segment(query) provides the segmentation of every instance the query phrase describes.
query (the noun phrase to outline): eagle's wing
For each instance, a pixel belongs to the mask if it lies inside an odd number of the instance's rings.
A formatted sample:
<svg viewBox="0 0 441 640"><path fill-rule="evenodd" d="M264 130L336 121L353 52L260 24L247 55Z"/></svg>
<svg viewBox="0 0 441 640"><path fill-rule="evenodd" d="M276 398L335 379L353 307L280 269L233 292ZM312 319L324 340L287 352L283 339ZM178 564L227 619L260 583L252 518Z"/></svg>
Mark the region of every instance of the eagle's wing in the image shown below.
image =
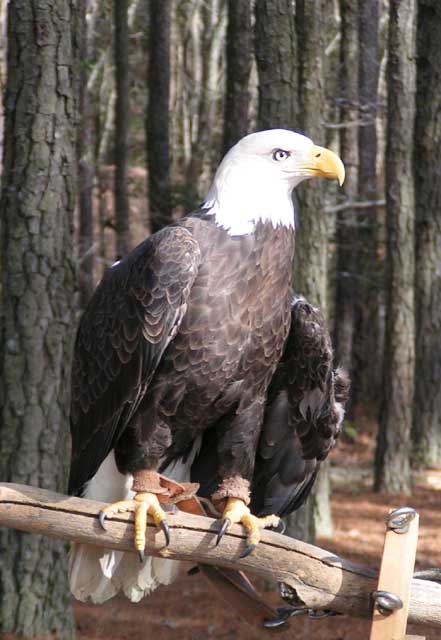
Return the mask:
<svg viewBox="0 0 441 640"><path fill-rule="evenodd" d="M108 270L93 296L81 320L77 335L73 357L71 411L72 457L69 485L69 493L79 493L85 483L93 476L138 408L165 349L175 335L186 310L186 302L200 263L199 245L188 230L179 226L171 226L159 232L141 244L125 259Z"/></svg>
<svg viewBox="0 0 441 640"><path fill-rule="evenodd" d="M275 373L269 390L265 418L257 455L252 490L252 511L260 515L275 513L284 516L298 508L305 502L314 482L320 461L326 457L339 433L349 389L349 381L343 370L333 369L333 353L329 334L322 314L301 297L293 302L291 328L283 356Z"/></svg>

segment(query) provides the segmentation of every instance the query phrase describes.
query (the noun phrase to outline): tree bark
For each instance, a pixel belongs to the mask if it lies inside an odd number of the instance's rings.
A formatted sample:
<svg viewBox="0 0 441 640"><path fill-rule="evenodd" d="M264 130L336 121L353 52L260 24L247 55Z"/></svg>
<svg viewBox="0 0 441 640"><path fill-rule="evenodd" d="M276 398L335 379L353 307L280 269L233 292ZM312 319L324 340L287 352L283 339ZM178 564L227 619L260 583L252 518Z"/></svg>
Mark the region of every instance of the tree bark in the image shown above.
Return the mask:
<svg viewBox="0 0 441 640"><path fill-rule="evenodd" d="M381 368L379 298L379 271L380 267L377 255L378 247L378 211L376 207L369 207L357 212L357 243L358 249L357 272L357 294L355 304L354 364L352 380L353 404L359 400L366 408L375 406L378 397ZM359 0L359 118L366 124L359 128L358 137L359 159L358 186L358 198L362 201L377 201L376 163L377 145L376 135L377 95L379 67L378 29L379 23L378 0L373 0L368 3L363 0Z"/></svg>
<svg viewBox="0 0 441 640"><path fill-rule="evenodd" d="M248 116L249 104L249 80L251 69L252 41L251 18L251 5L249 0L228 0L228 20L226 54L226 90L224 118L223 155L240 139L248 133L249 120Z"/></svg>
<svg viewBox="0 0 441 640"><path fill-rule="evenodd" d="M38 0L18 0L9 4L8 35L8 75L6 92L4 173L0 212L2 222L1 243L1 262L3 305L1 322L0 383L1 411L0 434L0 478L60 490L64 487L67 468L69 380L74 314L73 214L76 188L75 140L77 80L78 3L73 0L59 0L56 5ZM2 529L0 533L0 632L29 636L55 633L58 638L71 638L74 632L67 587L65 547L61 542Z"/></svg>
<svg viewBox="0 0 441 640"><path fill-rule="evenodd" d="M6 60L7 38L7 31L6 27L7 19L7 3L5 2L0 4L0 96L4 95L6 80ZM4 126L4 120L3 105L0 100L0 176L2 171L1 164L1 160L3 156Z"/></svg>
<svg viewBox="0 0 441 640"><path fill-rule="evenodd" d="M131 249L129 202L128 193L128 174L129 160L128 156L130 111L129 106L129 76L128 53L129 44L128 23L128 9L127 0L114 0L115 39L114 44L115 77L116 91L115 116L114 160L115 168L115 181L114 186L115 196L116 245L118 257L123 257L129 253Z"/></svg>
<svg viewBox="0 0 441 640"><path fill-rule="evenodd" d="M324 7L323 0L298 0L296 7L296 25L298 49L299 80L298 85L298 127L317 144L325 144L323 121L325 95L323 70L324 66ZM326 218L324 212L324 181L316 180L306 186L302 185L296 190L298 197L298 215L296 221L296 290L303 294L313 304L319 307L326 318L328 314L327 293L327 253L328 239ZM330 536L332 532L332 521L329 494L328 462L323 463L309 501L311 525L310 530L314 536ZM296 534L296 528L292 523L298 519L294 513L290 523L291 536Z"/></svg>
<svg viewBox="0 0 441 640"><path fill-rule="evenodd" d="M293 6L291 0L257 0L255 6L255 51L259 82L258 125L259 130L280 127L290 129L295 127L295 114L297 94L297 68L296 64L297 56Z"/></svg>
<svg viewBox="0 0 441 640"><path fill-rule="evenodd" d="M317 180L297 188L298 201L296 224L296 289L300 292L314 305L318 306L326 318L327 312L327 228L324 212L324 185L322 180ZM324 144L324 131L322 114L324 102L323 53L323 0L299 0L297 4L296 23L298 46L299 79L298 88L298 115L296 119L299 129L317 144Z"/></svg>
<svg viewBox="0 0 441 640"><path fill-rule="evenodd" d="M441 5L435 0L418 0L417 66L417 89L415 145L416 233L416 350L414 436L416 462L426 466L439 466L441 462L441 395L440 390L441 368L441 188L439 169L441 162L441 112L439 108L441 79L441 59L439 45L441 41Z"/></svg>
<svg viewBox="0 0 441 640"><path fill-rule="evenodd" d="M150 6L148 84L148 107L146 125L147 144L148 190L151 232L155 232L168 224L172 221L172 207L170 187L169 162L169 107L170 75L170 35L171 5L170 0L150 0Z"/></svg>
<svg viewBox="0 0 441 640"><path fill-rule="evenodd" d="M334 338L337 362L352 374L353 364L354 312L356 291L355 276L357 260L357 246L355 240L356 213L351 208L338 212L336 221L337 263L336 300L336 320ZM359 120L358 78L358 4L352 0L340 0L341 26L340 75L341 119L342 123L353 123ZM358 195L358 126L341 128L341 156L345 165L346 175L343 190L346 200L355 201Z"/></svg>
<svg viewBox="0 0 441 640"><path fill-rule="evenodd" d="M88 89L88 65L86 61L90 64L91 58L91 50L86 18L86 0L80 0L82 22L81 27L80 54L79 103L78 108L80 119L78 127L79 133L77 137L78 177L78 252L79 256L78 279L81 309L86 306L92 294L94 286L93 272L94 266L94 260L93 245L94 241L93 218L93 201L94 165L92 156L93 150L92 117L90 105L90 97Z"/></svg>
<svg viewBox="0 0 441 640"><path fill-rule="evenodd" d="M375 483L376 489L392 492L411 493L410 457L415 355L414 288L414 219L413 140L415 109L415 57L416 7L415 0L391 0L389 23L388 98L387 144L386 153L387 262L386 266L387 284L385 354L383 373L383 394L379 434L377 446Z"/></svg>
<svg viewBox="0 0 441 640"><path fill-rule="evenodd" d="M218 109L220 98L219 86L221 79L222 55L226 31L226 18L225 3L220 0L211 0L200 4L199 11L195 11L195 18L192 22L191 29L191 44L187 52L193 59L189 67L194 83L194 88L188 95L189 101L194 103L192 122L190 137L190 160L187 165L186 176L186 193L189 204L192 208L198 206L203 195L201 187L207 188L211 181L212 175L219 162L218 144L214 140L221 137L221 132L216 130L216 122L220 120L223 108ZM208 185L206 178L209 173ZM196 98L190 94L196 94Z"/></svg>

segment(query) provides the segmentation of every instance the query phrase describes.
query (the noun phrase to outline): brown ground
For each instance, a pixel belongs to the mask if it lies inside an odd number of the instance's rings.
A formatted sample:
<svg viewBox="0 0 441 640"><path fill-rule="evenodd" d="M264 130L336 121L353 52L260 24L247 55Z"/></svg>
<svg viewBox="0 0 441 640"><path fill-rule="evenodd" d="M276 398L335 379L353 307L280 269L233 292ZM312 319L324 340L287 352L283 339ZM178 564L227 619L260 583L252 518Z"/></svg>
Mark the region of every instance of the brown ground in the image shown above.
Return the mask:
<svg viewBox="0 0 441 640"><path fill-rule="evenodd" d="M251 628L238 620L233 611L229 610L208 590L205 580L198 576L183 576L175 585L161 589L135 606L121 597L99 607L77 603L75 609L78 628L77 640L175 640L203 640L209 638L224 640L261 640L276 637L280 640L363 640L369 637L370 622L345 616L340 616L323 620L293 619L278 631ZM440 508L441 500L441 472L426 472L417 476L414 495L410 498L388 497L376 494L369 489L370 477L369 467L364 464L369 457L370 439L360 439L355 447L339 447L339 452L333 456L336 465L333 469L334 488L332 500L335 532L332 540L319 540L318 545L356 562L373 567L379 567L384 538L384 518L390 508L405 505L413 506L420 513L420 532L417 559L417 568L441 566L441 551L438 538L441 522ZM441 630L410 626L408 632L426 636L427 640L441 640ZM267 595L273 603L283 605L275 591Z"/></svg>

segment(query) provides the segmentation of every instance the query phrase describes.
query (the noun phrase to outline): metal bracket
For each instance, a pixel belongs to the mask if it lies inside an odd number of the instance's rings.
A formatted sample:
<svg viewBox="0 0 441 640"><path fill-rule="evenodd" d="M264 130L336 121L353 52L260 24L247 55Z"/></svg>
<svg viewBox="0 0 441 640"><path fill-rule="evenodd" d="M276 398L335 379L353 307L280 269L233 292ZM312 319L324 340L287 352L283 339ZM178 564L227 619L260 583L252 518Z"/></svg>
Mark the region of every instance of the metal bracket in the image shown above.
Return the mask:
<svg viewBox="0 0 441 640"><path fill-rule="evenodd" d="M268 619L264 621L264 627L269 628L275 628L281 625L292 616L307 615L311 619L317 620L331 616L339 615L339 613L328 609L312 609L304 605L298 597L294 588L282 582L279 583L280 597L291 605L290 607L283 607L276 609L279 615L278 618L272 619Z"/></svg>
<svg viewBox="0 0 441 640"><path fill-rule="evenodd" d="M402 507L394 510L389 513L385 520L386 526L388 528L399 534L403 534L409 531L410 524L416 515L416 511L410 507Z"/></svg>
<svg viewBox="0 0 441 640"><path fill-rule="evenodd" d="M265 619L263 625L266 628L277 628L286 622L290 617L302 615L308 615L309 618L313 620L318 620L332 616L339 615L338 613L331 610L324 609L322 610L317 610L304 607L294 608L286 607L277 609L279 617L272 619Z"/></svg>
<svg viewBox="0 0 441 640"><path fill-rule="evenodd" d="M377 590L372 595L374 602L370 640L389 640L396 638L401 640L405 638L411 586L418 536L418 515L413 508L403 507L392 511L385 520L386 526L385 542Z"/></svg>
<svg viewBox="0 0 441 640"><path fill-rule="evenodd" d="M297 609L288 607L281 607L277 609L278 617L270 619L265 619L263 623L264 628L276 628L284 624L290 617L307 614L309 609L305 608L303 609L301 608Z"/></svg>
<svg viewBox="0 0 441 640"><path fill-rule="evenodd" d="M388 615L394 611L403 608L403 603L400 597L388 591L383 591L377 590L372 593L372 596L378 608L378 611L383 615Z"/></svg>

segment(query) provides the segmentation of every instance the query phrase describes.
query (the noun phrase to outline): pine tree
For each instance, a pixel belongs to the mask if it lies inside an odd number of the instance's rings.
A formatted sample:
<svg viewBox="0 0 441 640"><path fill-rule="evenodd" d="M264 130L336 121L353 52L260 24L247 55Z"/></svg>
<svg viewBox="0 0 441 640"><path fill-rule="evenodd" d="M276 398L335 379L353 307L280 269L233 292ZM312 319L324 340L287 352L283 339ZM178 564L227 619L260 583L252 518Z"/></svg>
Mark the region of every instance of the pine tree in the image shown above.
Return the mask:
<svg viewBox="0 0 441 640"><path fill-rule="evenodd" d="M75 0L58 0L56 12L50 5L34 0L9 3L8 42L3 189L0 204L3 308L1 320L0 387L1 406L0 437L0 476L2 480L64 491L67 471L69 380L74 320L73 214L76 190L76 164L75 143L77 79L77 49L80 21ZM67 555L64 543L3 528L0 532L0 632L28 636L55 634L57 638L72 638L73 630L66 575Z"/></svg>

